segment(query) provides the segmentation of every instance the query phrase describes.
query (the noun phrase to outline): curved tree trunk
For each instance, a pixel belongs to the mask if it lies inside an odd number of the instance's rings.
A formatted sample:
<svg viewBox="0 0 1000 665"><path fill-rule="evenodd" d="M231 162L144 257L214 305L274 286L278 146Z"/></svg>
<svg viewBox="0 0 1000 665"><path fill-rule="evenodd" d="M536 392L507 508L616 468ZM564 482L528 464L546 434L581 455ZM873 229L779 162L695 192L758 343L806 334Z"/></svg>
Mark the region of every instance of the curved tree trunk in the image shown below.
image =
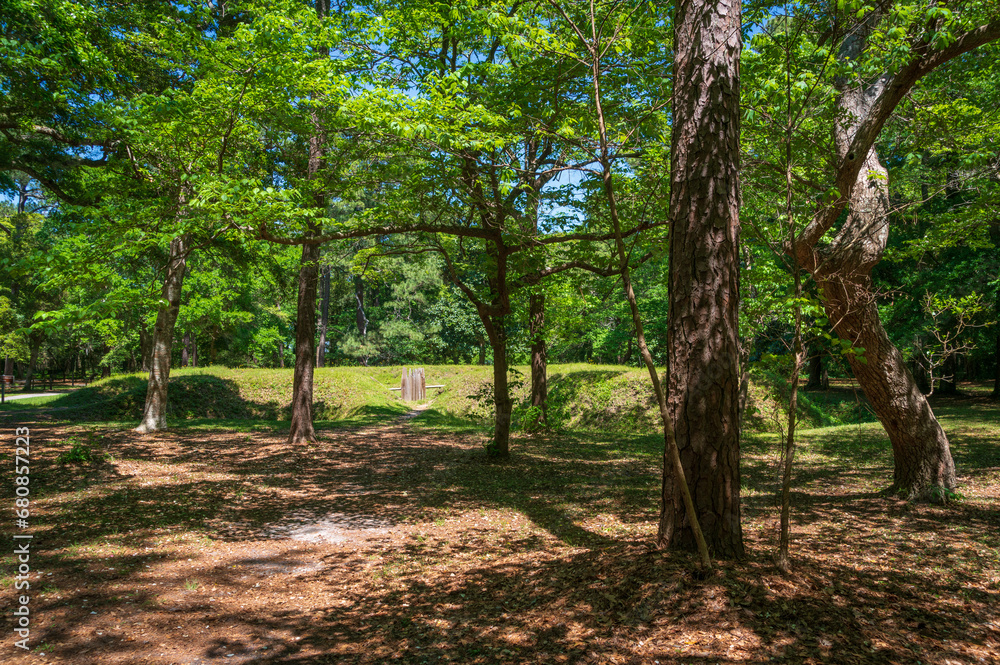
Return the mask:
<svg viewBox="0 0 1000 665"><path fill-rule="evenodd" d="M716 556L727 558L741 557L744 553L740 513L739 368L738 311L739 289L739 192L738 187L740 119L739 59L741 50L741 6L738 0L695 0L678 3L674 20L676 45L675 78L687 82L674 91L671 163L668 358L668 397L681 460L704 537ZM674 475L664 473L658 541L662 547L696 550L696 543Z"/></svg>
<svg viewBox="0 0 1000 665"><path fill-rule="evenodd" d="M313 422L313 381L315 357L316 305L318 285L318 262L320 255L320 244L303 244L302 251L298 287L295 356L290 434L288 439L290 443L312 442L316 440Z"/></svg>
<svg viewBox="0 0 1000 665"><path fill-rule="evenodd" d="M948 440L897 348L893 345L880 321L870 274L872 269L882 258L889 237L889 205L888 174L872 144L866 154L855 179L849 185L847 218L829 246L816 248L818 237L797 252L820 289L826 314L838 336L865 351L848 357L852 370L889 437L894 453L894 480L891 490L911 498L941 499L956 486L956 475ZM853 79L837 81L843 120L835 126L834 138L839 158L847 163L861 156L851 152L859 124L873 112L873 105L882 95L888 81L883 77L867 88L858 87ZM868 33L878 19L874 13L841 45L840 59L856 59L865 47Z"/></svg>
<svg viewBox="0 0 1000 665"><path fill-rule="evenodd" d="M955 469L947 438L935 417L927 400L908 369L900 351L893 345L879 319L877 307L871 300L868 280L856 277L852 280L820 275L816 281L823 290L826 313L835 324L834 329L838 336L865 350L862 355L848 355L848 361L859 384L889 436L894 456L894 481L891 490L915 498L941 498L941 488L952 489L956 486Z"/></svg>
<svg viewBox="0 0 1000 665"><path fill-rule="evenodd" d="M144 433L166 429L167 396L174 328L178 316L189 248L187 235L182 235L174 239L171 243L165 278L160 297L164 302L159 309L150 342L149 362L150 366L147 393L142 420L134 431Z"/></svg>
<svg viewBox="0 0 1000 665"><path fill-rule="evenodd" d="M914 498L942 498L942 489L953 489L956 485L955 469L947 438L935 417L926 398L911 374L901 353L890 340L880 320L870 274L872 268L881 258L887 244L889 203L887 173L873 147L851 191L848 216L830 247L814 254L809 268L822 294L825 312L838 336L865 351L846 356L856 378L889 437L894 453L894 482L890 490ZM864 94L848 91L842 96L848 111L858 117L863 113Z"/></svg>

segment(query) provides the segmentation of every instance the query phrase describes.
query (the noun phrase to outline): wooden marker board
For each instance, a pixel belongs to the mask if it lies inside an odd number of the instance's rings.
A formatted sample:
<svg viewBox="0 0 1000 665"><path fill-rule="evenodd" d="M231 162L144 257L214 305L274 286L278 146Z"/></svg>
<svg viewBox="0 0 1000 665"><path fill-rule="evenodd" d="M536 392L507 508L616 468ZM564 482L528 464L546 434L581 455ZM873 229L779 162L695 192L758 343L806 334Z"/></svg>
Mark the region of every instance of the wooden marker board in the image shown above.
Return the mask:
<svg viewBox="0 0 1000 665"><path fill-rule="evenodd" d="M426 397L426 386L424 368L416 368L408 370L405 367L402 372L400 389L401 395L403 401L423 401Z"/></svg>

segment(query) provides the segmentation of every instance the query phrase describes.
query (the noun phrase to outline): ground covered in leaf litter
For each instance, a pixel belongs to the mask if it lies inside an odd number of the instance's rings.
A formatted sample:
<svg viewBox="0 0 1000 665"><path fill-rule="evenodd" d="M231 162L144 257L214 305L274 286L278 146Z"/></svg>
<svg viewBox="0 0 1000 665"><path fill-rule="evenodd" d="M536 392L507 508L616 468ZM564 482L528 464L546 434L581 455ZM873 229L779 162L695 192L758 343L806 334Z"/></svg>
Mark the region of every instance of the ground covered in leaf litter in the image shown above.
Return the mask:
<svg viewBox="0 0 1000 665"><path fill-rule="evenodd" d="M184 428L145 437L123 429L38 424L32 428L33 558L31 653L20 653L7 638L0 662L97 664L308 663L917 663L1000 663L1000 462L997 458L995 411L983 420L959 415L949 427L962 475L964 499L945 507L911 505L876 494L892 473L885 435L874 425L806 432L795 483L793 573L783 576L771 563L778 518L773 495L778 464L776 443L750 440L744 450L744 519L747 560L719 563L711 575L695 575L692 557L652 550L659 490L659 439L561 435L515 438L511 462L487 463L478 435L429 430L419 418L354 430L326 430L315 445L287 446L281 433ZM13 610L12 592L0 600L7 615Z"/></svg>

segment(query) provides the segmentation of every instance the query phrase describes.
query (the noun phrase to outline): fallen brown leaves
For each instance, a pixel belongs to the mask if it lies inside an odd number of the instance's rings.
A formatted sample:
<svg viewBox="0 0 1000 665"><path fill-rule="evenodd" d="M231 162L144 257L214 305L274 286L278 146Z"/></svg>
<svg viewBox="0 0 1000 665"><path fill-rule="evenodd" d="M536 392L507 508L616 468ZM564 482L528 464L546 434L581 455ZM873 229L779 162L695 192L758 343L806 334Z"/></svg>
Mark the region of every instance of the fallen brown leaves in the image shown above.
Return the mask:
<svg viewBox="0 0 1000 665"><path fill-rule="evenodd" d="M516 458L502 466L485 462L476 440L419 429L419 424L400 420L374 429L327 431L316 446L287 447L281 434L186 430L141 437L129 431L102 429L91 435L112 460L83 466L59 465L54 461L66 436L89 436L60 426L33 429L36 456L33 480L43 492L33 518L39 580L32 583L32 654L4 645L0 661L14 663L130 664L207 663L914 663L1000 663L1000 542L995 468L969 472L965 502L946 507L900 504L871 493L886 468L832 468L805 455L796 484L792 574L782 576L770 562L777 528L772 497L753 491L743 500L748 560L722 563L707 579L692 574L693 558L652 550L658 485L656 443L551 437L515 441ZM275 538L273 528L293 516L338 517L329 543ZM752 487L770 483L766 450L747 450L745 475Z"/></svg>

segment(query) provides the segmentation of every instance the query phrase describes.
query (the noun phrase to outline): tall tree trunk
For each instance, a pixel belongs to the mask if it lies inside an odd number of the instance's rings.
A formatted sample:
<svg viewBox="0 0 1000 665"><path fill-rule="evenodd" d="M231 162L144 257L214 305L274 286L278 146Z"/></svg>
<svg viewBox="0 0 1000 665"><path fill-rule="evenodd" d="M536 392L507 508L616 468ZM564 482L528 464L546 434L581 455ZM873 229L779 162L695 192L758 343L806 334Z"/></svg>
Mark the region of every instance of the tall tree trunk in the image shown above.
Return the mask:
<svg viewBox="0 0 1000 665"><path fill-rule="evenodd" d="M181 367L187 367L189 363L191 337L189 332L185 332L182 340L181 363Z"/></svg>
<svg viewBox="0 0 1000 665"><path fill-rule="evenodd" d="M958 364L956 356L953 352L946 357L941 367L941 373L938 385L934 392L940 395L949 395L953 396L959 393L957 386L957 368Z"/></svg>
<svg viewBox="0 0 1000 665"><path fill-rule="evenodd" d="M622 365L626 365L630 364L633 351L633 338L630 336L627 341L625 350L623 355L618 355L618 364Z"/></svg>
<svg viewBox="0 0 1000 665"><path fill-rule="evenodd" d="M314 365L315 359L316 306L318 281L318 262L320 255L320 246L316 244L303 244L298 282L298 291L294 372L293 377L293 394L290 432L288 441L292 443L311 442L316 440L312 414Z"/></svg>
<svg viewBox="0 0 1000 665"><path fill-rule="evenodd" d="M668 395L681 460L704 537L716 557L737 558L744 554L740 513L739 342L737 333L739 290L739 187L741 8L739 0L690 0L677 3L674 21L675 50L674 76L686 85L676 87L673 98L669 250ZM695 550L697 545L675 475L664 473L658 540L661 547Z"/></svg>
<svg viewBox="0 0 1000 665"><path fill-rule="evenodd" d="M991 396L993 400L1000 400L1000 324L996 325L994 355L994 388ZM1000 294L998 294L998 311L1000 311Z"/></svg>
<svg viewBox="0 0 1000 665"><path fill-rule="evenodd" d="M182 289L189 249L189 240L185 234L175 238L171 243L164 283L161 289L161 298L163 302L158 311L151 341L150 367L146 399L142 419L135 431L144 433L166 429L167 396L174 329L180 306Z"/></svg>
<svg viewBox="0 0 1000 665"><path fill-rule="evenodd" d="M319 337L319 341L317 349L316 364L317 367L323 367L325 363L329 315L330 295L331 288L329 267L324 267L321 272L321 283L320 287L321 291L321 295Z"/></svg>
<svg viewBox="0 0 1000 665"><path fill-rule="evenodd" d="M365 313L365 303L364 282L362 278L356 275L353 279L354 283L356 306L356 325L359 337L362 343L366 342L367 328L369 321ZM364 357L363 364L367 366L367 357Z"/></svg>
<svg viewBox="0 0 1000 665"><path fill-rule="evenodd" d="M547 350L544 336L545 324L545 294L531 294L529 298L529 325L531 340L531 404L540 410L538 422L547 423Z"/></svg>
<svg viewBox="0 0 1000 665"><path fill-rule="evenodd" d="M828 374L823 362L825 353L820 344L812 345L812 351L809 357L809 376L804 390L827 390L829 386Z"/></svg>
<svg viewBox="0 0 1000 665"><path fill-rule="evenodd" d="M889 205L888 174L872 144L848 192L848 214L842 226L829 246L817 247L818 239L799 243L799 255L822 293L825 312L839 337L864 350L863 354L849 354L847 358L858 382L887 433L894 453L894 481L890 491L912 498L944 499L957 482L948 440L907 366L903 356L890 340L880 320L870 272L882 258L889 236ZM858 87L854 78L838 80L839 104L844 120L836 124L834 137L839 159L845 164L862 157L851 152L859 122L868 117L887 84L887 76L866 88ZM868 34L878 19L877 12L871 12L861 26L843 41L839 54L841 60L858 58L866 46Z"/></svg>
<svg viewBox="0 0 1000 665"><path fill-rule="evenodd" d="M493 373L495 418L493 439L487 448L488 454L492 457L503 458L509 456L509 440L513 402L509 394L508 373L509 369L507 355L507 337L505 316L490 316L485 321L493 353Z"/></svg>
<svg viewBox="0 0 1000 665"><path fill-rule="evenodd" d="M876 304L871 301L870 281L856 275L845 279L843 275L813 274L824 294L825 308L831 321L837 322L834 329L838 336L866 350L860 355L848 355L847 359L858 381L889 437L894 453L894 483L890 490L915 498L939 499L944 496L940 489L953 489L956 484L955 469L947 438L935 417L927 400L907 368L903 356L891 342L880 322Z"/></svg>
<svg viewBox="0 0 1000 665"><path fill-rule="evenodd" d="M42 334L33 331L29 336L29 361L25 379L24 391L30 391L33 387L33 380L37 365L38 356L43 338Z"/></svg>
<svg viewBox="0 0 1000 665"><path fill-rule="evenodd" d="M316 324L316 309L319 263L321 248L319 244L304 243L302 249L298 286L295 356L291 418L288 443L314 442L316 438L313 422L313 393L314 365L316 358L315 342ZM308 149L307 180L313 180L317 178L323 165L324 154L321 123L315 111L311 116L312 132L309 138ZM325 215L327 207L327 195L320 192L314 195L313 205ZM316 0L315 6L318 17L323 18L329 15L329 0ZM311 220L308 226L309 235L317 235L320 231L319 225ZM319 49L320 57L329 57L329 50L325 47Z"/></svg>
<svg viewBox="0 0 1000 665"><path fill-rule="evenodd" d="M991 399L996 400L1000 400L1000 323L993 326L995 335L994 354L994 386ZM989 231L991 240L994 244L995 248L1000 248L1000 220L995 220L990 225ZM994 321L1000 321L1000 289L998 289L994 298Z"/></svg>
<svg viewBox="0 0 1000 665"><path fill-rule="evenodd" d="M142 324L139 331L140 341L140 351L142 364L141 369L142 372L149 372L152 367L152 361L153 337L152 333L145 328L145 324Z"/></svg>

